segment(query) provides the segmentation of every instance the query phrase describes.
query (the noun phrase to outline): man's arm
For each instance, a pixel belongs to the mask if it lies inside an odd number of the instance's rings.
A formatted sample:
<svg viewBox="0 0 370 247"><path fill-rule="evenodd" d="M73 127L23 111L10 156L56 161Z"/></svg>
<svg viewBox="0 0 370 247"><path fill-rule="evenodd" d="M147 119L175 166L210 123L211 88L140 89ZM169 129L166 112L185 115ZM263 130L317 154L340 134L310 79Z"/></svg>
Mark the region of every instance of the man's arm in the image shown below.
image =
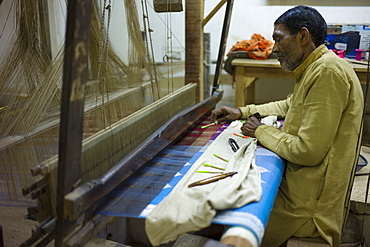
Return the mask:
<svg viewBox="0 0 370 247"><path fill-rule="evenodd" d="M310 83L303 88L309 88L309 90L300 93L301 99L295 103L292 102L291 116L289 116L290 122L285 121L289 129L289 134L276 128L270 126L264 125L259 126L255 131L255 135L262 145L273 151L282 157L294 163L306 166L313 166L318 164L322 161L332 144L337 133L338 127L341 121L342 115L348 101L348 84L338 75L327 70L316 71Z"/></svg>
<svg viewBox="0 0 370 247"><path fill-rule="evenodd" d="M279 117L285 117L290 105L290 97L289 99L278 101L260 105L255 105L251 104L244 107L235 108L224 106L221 107L212 111L211 118L211 122L221 124L233 121L239 119L246 119L250 116L258 112L262 116L275 115Z"/></svg>
<svg viewBox="0 0 370 247"><path fill-rule="evenodd" d="M272 115L284 118L286 115L288 111L290 106L290 102L291 98L288 98L288 99L277 101L272 102L264 104L258 105L251 104L244 107L239 107L240 110L242 114L241 119L247 119L249 116L258 112L261 116L268 116Z"/></svg>

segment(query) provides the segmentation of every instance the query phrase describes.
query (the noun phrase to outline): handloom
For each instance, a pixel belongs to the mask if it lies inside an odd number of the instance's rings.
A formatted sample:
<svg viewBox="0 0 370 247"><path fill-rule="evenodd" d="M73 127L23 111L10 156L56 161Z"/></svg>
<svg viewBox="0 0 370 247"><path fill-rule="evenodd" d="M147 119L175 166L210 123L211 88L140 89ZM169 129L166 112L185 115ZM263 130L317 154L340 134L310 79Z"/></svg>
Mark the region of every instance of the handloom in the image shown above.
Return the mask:
<svg viewBox="0 0 370 247"><path fill-rule="evenodd" d="M17 12L15 43L9 42L0 73L3 79L0 86L2 102L5 106L0 109L1 135L1 203L7 205L36 205L22 196L30 194L32 199L37 199L39 212L38 217L39 221L48 220L49 225L55 223L56 200L56 168L60 128L59 121L64 46L54 57L50 58L50 45L47 41L47 27L39 26L46 19L45 1L28 1L16 0L12 6ZM165 87L155 80L153 74L160 76L159 71L154 71L150 58L147 54L139 25L136 5L131 1L126 1L127 21L130 25L128 29L133 52L128 66L118 57L110 46L106 28L100 20L96 1L92 1L91 19L88 81L85 86L84 141L83 169L80 182L83 183L95 178L105 172L124 156L172 117L183 110L195 104L195 84L189 84L175 92L176 88L172 88ZM99 163L94 162L96 158L100 159ZM40 56L46 54L44 58Z"/></svg>
<svg viewBox="0 0 370 247"><path fill-rule="evenodd" d="M98 9L92 3L90 41L88 77L89 81L86 85L84 124L84 133L82 149L82 163L93 163L93 167L82 166L81 179L70 186L76 190L66 196L66 200L62 204L66 204L64 217L71 220L72 224L86 215L85 221L75 235L63 239L63 244L72 245L79 243L84 244L105 224L110 221L110 217L102 217L98 214L93 214L94 208L99 206L107 191L101 193L101 188L110 190L115 186L106 186L107 182L115 184L123 181L111 179L125 174L122 180L135 172L139 168L132 165L140 158L140 166L153 157L153 152L144 157L148 147L153 148L152 141L158 137L156 144L157 152L170 142L190 125L215 106L220 99L219 92L208 100L189 108L195 104L194 90L195 86L191 84L167 96L162 96L159 84L154 82L153 67L146 53L132 54L130 66L123 63L111 48L107 35L109 27L110 5L104 1L104 10L102 16L108 18L108 26L104 27L104 22L98 20ZM18 0L20 13L32 14L33 22L21 15L17 24L21 23L17 30L19 43L30 40L34 42L9 47L8 61L1 71L6 74L4 82L12 82L1 86L2 96L12 95L1 113L2 128L1 135L5 137L2 143L2 169L11 171L2 172L7 189L11 197L18 197L19 187L23 187L23 194L31 194L32 198L37 198L41 222L33 236L24 244L31 245L40 238L40 245L50 242L55 236L65 238L55 233L56 216L56 202L55 198L57 153L61 151L58 145L58 134L63 132L63 126L59 126L59 116L61 92L61 77L69 74L67 69L62 73L63 55L67 58L66 63L72 61L68 43L65 55L62 48L49 62L45 57L45 66L34 62L33 58L45 53L50 54L47 38L45 44L43 38L47 28L43 29L36 26L44 18L42 10L45 5L43 1L31 2ZM136 7L128 0L124 2L129 10L129 32L138 31ZM145 46L139 33L130 33L132 49L136 51L146 51ZM126 137L147 125L142 136ZM139 115L151 114L152 109L159 109L158 113L153 111L153 117L133 119ZM25 92L22 83L30 80L31 93ZM32 165L33 178L29 179L28 170ZM166 123L174 115L181 122L174 121ZM124 128L127 124L134 127L125 133ZM74 5L68 7L71 11L80 9ZM95 158L100 158L100 166L95 165ZM146 84L142 78L150 79L152 83ZM21 46L26 46L28 51L24 54ZM145 139L143 147L136 146ZM32 65L39 66L35 72ZM180 127L173 132L169 131L176 127ZM23 24L29 32L24 32ZM89 158L88 151L94 156ZM118 161L125 156L125 161ZM27 71L24 73L15 73L19 71ZM82 2L69 1L78 4ZM73 93L82 93L78 90ZM96 179L97 175L103 178ZM161 102L156 101L163 98Z"/></svg>

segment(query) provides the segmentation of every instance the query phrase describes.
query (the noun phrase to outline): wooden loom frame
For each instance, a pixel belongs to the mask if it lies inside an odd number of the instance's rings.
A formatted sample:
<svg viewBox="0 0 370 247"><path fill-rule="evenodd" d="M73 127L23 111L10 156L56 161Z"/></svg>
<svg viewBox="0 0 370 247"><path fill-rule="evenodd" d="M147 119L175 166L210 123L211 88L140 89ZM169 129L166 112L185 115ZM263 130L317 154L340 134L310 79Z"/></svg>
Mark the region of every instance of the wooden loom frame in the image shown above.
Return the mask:
<svg viewBox="0 0 370 247"><path fill-rule="evenodd" d="M58 171L57 202L57 219L47 220L41 223L38 231L31 242L44 237L39 244L47 243L55 237L55 246L67 246L84 245L105 225L110 221L112 217L92 216L91 207L139 167L170 143L185 130L202 116L211 110L222 97L222 92L216 91L213 96L178 114L172 119L149 137L142 146L137 148L114 167L93 186L86 184L79 187L81 174L82 128L84 109L84 90L86 81L88 32L90 24L91 0L68 1L68 13L63 84L61 114ZM77 225L82 216L86 218L83 226ZM216 12L227 0L222 0L215 8ZM102 187L106 188L104 192L95 194ZM198 80L198 88L203 85ZM207 18L215 14L214 10ZM198 67L194 70L202 71ZM189 7L193 3L187 3ZM200 28L202 30L205 21ZM200 95L198 99L203 99ZM143 157L143 153L148 154Z"/></svg>

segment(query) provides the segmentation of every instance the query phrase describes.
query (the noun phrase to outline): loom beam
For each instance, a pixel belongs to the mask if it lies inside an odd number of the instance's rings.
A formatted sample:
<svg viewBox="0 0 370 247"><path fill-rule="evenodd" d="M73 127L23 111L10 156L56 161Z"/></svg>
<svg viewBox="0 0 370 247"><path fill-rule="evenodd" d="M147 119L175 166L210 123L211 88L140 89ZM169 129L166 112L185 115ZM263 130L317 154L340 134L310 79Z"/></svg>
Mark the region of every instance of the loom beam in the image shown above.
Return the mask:
<svg viewBox="0 0 370 247"><path fill-rule="evenodd" d="M156 131L140 145L108 171L105 175L98 179L93 180L77 188L66 196L64 201L65 211L64 217L70 220L75 220L121 183L144 164L155 156L160 151L167 146L173 141L182 133L202 116L211 110L222 97L222 91L216 91L213 96L183 111L178 114Z"/></svg>
<svg viewBox="0 0 370 247"><path fill-rule="evenodd" d="M62 246L64 238L75 228L76 222L67 220L63 217L64 211L63 203L65 195L70 192L75 183L80 179L81 167L82 132L83 126L84 104L85 84L87 75L88 63L88 45L90 28L91 0L81 0L77 1L71 0L68 3L68 12L66 34L66 43L65 52L61 109L61 123L59 143L59 157L58 170L57 193L57 221L55 246Z"/></svg>

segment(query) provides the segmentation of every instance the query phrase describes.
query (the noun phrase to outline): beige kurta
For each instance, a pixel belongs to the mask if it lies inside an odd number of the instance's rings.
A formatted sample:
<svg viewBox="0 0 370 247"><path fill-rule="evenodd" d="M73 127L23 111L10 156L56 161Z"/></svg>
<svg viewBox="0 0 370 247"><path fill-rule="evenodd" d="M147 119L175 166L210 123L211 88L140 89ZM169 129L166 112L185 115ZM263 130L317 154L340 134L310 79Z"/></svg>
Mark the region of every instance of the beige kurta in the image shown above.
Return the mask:
<svg viewBox="0 0 370 247"><path fill-rule="evenodd" d="M291 236L306 237L313 237L319 235L334 247L339 245L343 221L346 211L344 207L349 184L355 164L356 156L358 152L357 145L361 130L361 122L363 107L363 95L360 83L351 66L344 60L338 57L321 44L294 72L295 82L293 96L286 100L274 102L262 105L249 105L241 108L244 117L259 112L262 116L273 115L286 117L282 130L270 126L264 125L258 127L255 134L260 143L287 160L287 165L268 224L262 246L278 246Z"/></svg>

